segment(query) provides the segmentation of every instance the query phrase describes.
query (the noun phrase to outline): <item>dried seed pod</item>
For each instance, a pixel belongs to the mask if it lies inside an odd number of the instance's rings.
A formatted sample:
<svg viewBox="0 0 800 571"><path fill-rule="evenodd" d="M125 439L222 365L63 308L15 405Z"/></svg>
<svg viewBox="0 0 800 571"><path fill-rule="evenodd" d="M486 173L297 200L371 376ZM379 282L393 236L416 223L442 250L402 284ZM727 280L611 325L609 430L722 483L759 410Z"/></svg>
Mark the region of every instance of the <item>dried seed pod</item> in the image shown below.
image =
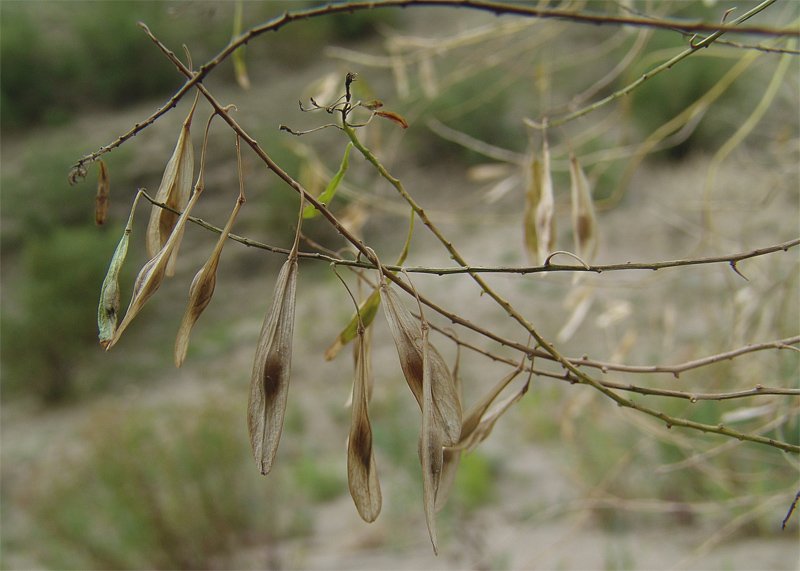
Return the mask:
<svg viewBox="0 0 800 571"><path fill-rule="evenodd" d="M95 219L96 225L101 226L105 224L109 207L110 184L107 166L103 160L98 160L98 178L97 193L95 199Z"/></svg>
<svg viewBox="0 0 800 571"><path fill-rule="evenodd" d="M166 166L159 188L154 198L158 202L165 204L177 211L181 211L185 208L191 194L194 164L194 154L190 132L191 123L198 99L196 98L188 116L184 123L173 154ZM178 215L154 205L151 214L147 231L146 243L148 255L152 258L162 249L177 227ZM178 238L171 254L166 270L167 277L173 275L176 256L182 233L180 228Z"/></svg>
<svg viewBox="0 0 800 571"><path fill-rule="evenodd" d="M368 403L373 383L373 376L371 360L371 344L365 330L359 327L356 355L355 377L352 394L351 424L348 442L347 462L348 472L348 482L352 498L361 517L367 522L372 523L379 516L382 501L373 448L372 430L368 412Z"/></svg>
<svg viewBox="0 0 800 571"><path fill-rule="evenodd" d="M543 264L553 249L555 238L555 216L553 186L550 168L550 154L546 136L543 132L542 156L540 160L534 157L526 174L526 196L524 214L524 228L526 252L530 263L535 264Z"/></svg>
<svg viewBox="0 0 800 571"><path fill-rule="evenodd" d="M258 341L251 379L248 409L248 423L253 453L260 472L266 475L270 470L279 443L286 406L291 369L291 360L298 267L296 252L282 266Z"/></svg>
<svg viewBox="0 0 800 571"><path fill-rule="evenodd" d="M291 361L298 269L298 249L302 220L304 196L301 191L300 214L294 244L287 260L281 268L258 340L251 379L247 419L253 454L260 472L265 475L270 471L279 443L286 406L291 370Z"/></svg>
<svg viewBox="0 0 800 571"><path fill-rule="evenodd" d="M173 233L160 251L142 267L134 283L134 289L130 303L122 322L104 349L109 350L118 340L121 334L145 304L148 299L157 291L163 281L168 263L188 217L197 200L202 192L202 186L197 186L190 200L175 226L176 232Z"/></svg>
<svg viewBox="0 0 800 571"><path fill-rule="evenodd" d="M399 355L401 367L408 384L422 409L424 399L423 388L423 369L422 331L419 324L402 303L397 293L384 282L380 287L383 308ZM429 366L431 374L433 406L433 414L444 446L451 446L458 442L461 429L461 403L452 375L443 358L433 345L429 343Z"/></svg>
<svg viewBox="0 0 800 571"><path fill-rule="evenodd" d="M98 319L99 341L102 347L106 348L116 331L120 302L119 273L126 258L134 213L142 191L139 191L134 200L126 227L112 257L106 276L103 281L98 309Z"/></svg>
<svg viewBox="0 0 800 571"><path fill-rule="evenodd" d="M443 467L443 435L441 427L437 425L433 389L433 370L431 357L433 353L433 348L430 344L428 337L428 326L425 322L422 328L422 423L419 442L419 454L422 467L424 512L429 533L435 554L438 555L438 542L435 521L437 493Z"/></svg>
<svg viewBox="0 0 800 571"><path fill-rule="evenodd" d="M589 182L575 155L570 151L570 170L572 214L572 223L575 242L576 254L587 263L591 264L594 260L598 247L598 227Z"/></svg>
<svg viewBox="0 0 800 571"><path fill-rule="evenodd" d="M539 175L540 181L540 199L536 209L536 221L539 250L539 263L543 264L553 250L555 239L555 216L553 186L550 167L550 153L546 135L543 131L543 138L541 170Z"/></svg>
<svg viewBox="0 0 800 571"><path fill-rule="evenodd" d="M468 454L474 450L478 445L489 436L497 420L515 403L528 391L530 378L522 387L484 413L475 429L456 446Z"/></svg>
<svg viewBox="0 0 800 571"><path fill-rule="evenodd" d="M190 333L197 320L210 302L215 288L217 270L222 250L230 232L234 221L245 199L240 195L232 212L208 260L195 276L190 287L189 302L179 329L176 340L174 357L176 366L180 367L184 361L188 347Z"/></svg>

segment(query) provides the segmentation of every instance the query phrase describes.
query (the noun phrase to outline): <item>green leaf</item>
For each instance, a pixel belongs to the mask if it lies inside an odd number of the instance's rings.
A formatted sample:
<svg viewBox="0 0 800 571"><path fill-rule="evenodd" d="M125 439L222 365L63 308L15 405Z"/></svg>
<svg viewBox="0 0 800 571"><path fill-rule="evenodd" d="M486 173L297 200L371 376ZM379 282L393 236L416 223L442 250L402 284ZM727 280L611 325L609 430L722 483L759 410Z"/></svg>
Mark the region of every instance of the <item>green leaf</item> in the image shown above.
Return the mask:
<svg viewBox="0 0 800 571"><path fill-rule="evenodd" d="M347 145L340 168L327 187L324 192L317 197L318 201L328 205L333 198L341 182L348 167L348 162L350 149L354 146L352 142ZM312 218L317 216L321 213L312 205L308 205L303 212L303 218Z"/></svg>
<svg viewBox="0 0 800 571"><path fill-rule="evenodd" d="M347 325L337 337L333 344L325 351L325 360L329 361L334 359L343 347L357 336L358 326L358 314L354 313L351 319ZM359 311L363 325L366 327L370 325L374 319L380 305L381 300L379 292L379 288L376 288L368 298L360 304Z"/></svg>

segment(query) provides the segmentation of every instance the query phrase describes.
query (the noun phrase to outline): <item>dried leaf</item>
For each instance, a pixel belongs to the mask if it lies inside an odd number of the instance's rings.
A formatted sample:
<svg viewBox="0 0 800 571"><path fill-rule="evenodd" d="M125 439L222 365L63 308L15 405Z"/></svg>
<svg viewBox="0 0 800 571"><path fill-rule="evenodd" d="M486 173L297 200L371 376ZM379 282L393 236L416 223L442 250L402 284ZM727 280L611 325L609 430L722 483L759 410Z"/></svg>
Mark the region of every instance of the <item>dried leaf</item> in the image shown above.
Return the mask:
<svg viewBox="0 0 800 571"><path fill-rule="evenodd" d="M104 349L109 350L118 340L121 334L142 308L150 297L157 291L163 281L168 263L175 248L190 213L202 191L202 187L197 187L185 209L177 221L174 232L159 252L142 267L134 283L134 289L130 303L122 322Z"/></svg>
<svg viewBox="0 0 800 571"><path fill-rule="evenodd" d="M333 344L325 351L324 357L326 361L333 360L344 346L356 337L358 328L358 314L360 314L364 326L368 327L373 321L381 301L379 288L376 288L368 298L360 304L358 313L354 313L347 325L337 337Z"/></svg>
<svg viewBox="0 0 800 571"><path fill-rule="evenodd" d="M401 367L408 384L422 409L424 399L423 388L423 368L422 332L419 324L402 303L397 293L384 282L380 288L382 304L399 355ZM429 343L429 367L431 372L434 418L442 439L442 445L451 446L458 442L461 429L461 403L452 375L443 358L433 345Z"/></svg>
<svg viewBox="0 0 800 571"><path fill-rule="evenodd" d="M349 153L354 144L351 141L346 147L340 168L326 188L317 198L318 201L326 205L330 204L348 168ZM309 205L303 210L303 218L312 218L321 214L313 205Z"/></svg>
<svg viewBox="0 0 800 571"><path fill-rule="evenodd" d="M367 522L372 523L379 515L382 501L373 448L372 431L368 411L368 403L373 383L373 375L371 359L371 345L363 329L359 330L356 355L355 379L352 394L351 424L348 442L347 464L349 488L359 514Z"/></svg>
<svg viewBox="0 0 800 571"><path fill-rule="evenodd" d="M576 254L587 263L591 264L594 260L598 247L598 227L589 182L575 155L571 151L570 158L571 198L572 208L572 223L575 242Z"/></svg>
<svg viewBox="0 0 800 571"><path fill-rule="evenodd" d="M193 115L198 99L196 98L188 116L184 123L173 154L166 166L160 185L155 197L155 201L162 203L180 212L186 207L191 193L194 164L194 153L191 139L190 130ZM172 250L165 274L170 277L174 272L175 259L182 235L183 229L177 230L178 215L154 205L151 214L148 226L146 241L148 255L152 258L162 249L167 241L176 230L178 231L177 240Z"/></svg>
<svg viewBox="0 0 800 571"><path fill-rule="evenodd" d="M224 229L223 229L212 253L208 260L195 276L190 287L189 302L180 326L176 339L174 359L177 367L181 366L185 358L188 347L190 333L194 325L211 300L215 287L217 270L222 250L230 232L234 221L244 201L244 197L240 195Z"/></svg>
<svg viewBox="0 0 800 571"><path fill-rule="evenodd" d="M398 114L393 112L381 111L375 111L375 115L386 118L400 126L404 129L408 128L408 125L404 118Z"/></svg>
<svg viewBox="0 0 800 571"><path fill-rule="evenodd" d="M135 197L126 227L113 255L105 278L101 287L100 301L98 307L98 319L99 341L102 347L106 348L116 332L120 301L119 274L126 258L132 226L133 218L138 200L141 195L141 190Z"/></svg>
<svg viewBox="0 0 800 571"><path fill-rule="evenodd" d="M109 207L109 203L110 185L108 171L106 164L103 160L98 160L98 178L97 193L95 199L95 219L96 225L101 226L105 224Z"/></svg>
<svg viewBox="0 0 800 571"><path fill-rule="evenodd" d="M382 107L384 103L378 100L372 100L368 102L363 104L363 106L370 110L376 110Z"/></svg>

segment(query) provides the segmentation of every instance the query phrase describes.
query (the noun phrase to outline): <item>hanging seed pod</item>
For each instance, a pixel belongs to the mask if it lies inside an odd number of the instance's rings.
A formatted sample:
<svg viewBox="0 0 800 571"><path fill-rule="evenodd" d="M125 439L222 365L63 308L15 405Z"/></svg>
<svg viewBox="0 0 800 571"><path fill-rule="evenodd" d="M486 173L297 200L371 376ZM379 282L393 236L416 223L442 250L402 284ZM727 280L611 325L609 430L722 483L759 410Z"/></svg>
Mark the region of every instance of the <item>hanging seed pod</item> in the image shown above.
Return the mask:
<svg viewBox="0 0 800 571"><path fill-rule="evenodd" d="M443 460L440 480L436 496L435 509L436 513L440 512L446 503L454 484L460 463L461 455L461 451L446 446L443 450ZM463 402L463 388L458 370L460 359L460 346L457 344L457 352L456 361L452 373L456 388L461 401ZM463 437L463 419L462 422L462 435L460 439Z"/></svg>
<svg viewBox="0 0 800 571"><path fill-rule="evenodd" d="M443 435L440 427L436 423L433 389L433 371L431 357L433 352L428 337L428 325L424 323L422 329L422 416L422 423L419 442L419 454L422 467L424 511L429 534L435 554L438 555L438 543L435 520L436 508L436 499L443 466Z"/></svg>
<svg viewBox="0 0 800 571"><path fill-rule="evenodd" d="M533 157L526 173L526 193L524 213L524 231L526 251L530 264L543 264L553 249L555 238L555 228L553 187L550 166L550 154L546 136L543 132L543 139L541 160L537 157Z"/></svg>
<svg viewBox="0 0 800 571"><path fill-rule="evenodd" d="M122 333L142 308L150 297L157 291L164 279L168 262L179 238L177 231L169 239L160 251L142 267L134 283L134 289L130 303L122 322L105 348L109 350L118 340ZM176 230L182 231L193 207L202 192L202 187L198 186L192 196L184 211L179 218L175 226Z"/></svg>
<svg viewBox="0 0 800 571"><path fill-rule="evenodd" d="M286 406L291 368L291 359L298 267L296 253L284 263L280 271L258 342L251 380L248 408L248 425L254 457L261 473L266 475L270 470L279 443Z"/></svg>
<svg viewBox="0 0 800 571"><path fill-rule="evenodd" d="M291 361L298 269L298 249L305 195L301 195L300 214L294 244L287 260L281 268L269 307L259 336L251 379L247 419L253 453L259 471L265 475L270 471L279 443L286 406L291 369Z"/></svg>
<svg viewBox="0 0 800 571"><path fill-rule="evenodd" d="M234 221L241 207L245 201L244 197L240 195L224 229L221 234L209 259L195 276L190 287L189 302L178 332L176 340L174 357L176 366L180 367L184 361L188 347L190 333L194 325L211 300L215 287L217 270L222 250L230 232Z"/></svg>
<svg viewBox="0 0 800 571"><path fill-rule="evenodd" d="M103 160L98 160L98 178L97 193L95 199L95 219L96 225L101 226L105 224L109 207L110 184L107 166Z"/></svg>
<svg viewBox="0 0 800 571"><path fill-rule="evenodd" d="M119 274L126 258L135 210L142 191L140 190L135 197L123 235L118 244L113 255L105 278L101 287L100 301L98 307L98 319L99 341L104 350L116 332L120 301Z"/></svg>
<svg viewBox="0 0 800 571"><path fill-rule="evenodd" d="M373 375L371 359L371 344L363 327L359 327L356 355L355 377L352 394L351 424L349 433L347 458L348 482L352 498L361 517L368 523L374 522L380 513L382 500L373 448L372 430L368 412L368 404L373 383Z"/></svg>
<svg viewBox="0 0 800 571"><path fill-rule="evenodd" d="M159 188L154 198L156 202L160 202L178 211L183 211L189 200L192 186L194 163L194 155L190 132L190 127L199 96L199 91L187 118L184 123L173 154L166 166ZM178 215L154 205L151 214L147 231L146 243L148 256L152 258L159 252L175 230L177 226ZM174 272L175 259L182 234L181 229L167 265L166 276L172 276Z"/></svg>
<svg viewBox="0 0 800 571"><path fill-rule="evenodd" d="M536 210L536 222L539 250L538 255L540 264L543 264L553 249L555 241L555 216L553 186L550 167L550 153L545 131L543 133L542 156L541 169L539 175L540 198Z"/></svg>
<svg viewBox="0 0 800 571"><path fill-rule="evenodd" d="M397 293L384 282L380 287L383 308L399 355L401 367L408 384L420 406L423 407L423 353L421 345L422 333L419 324L402 303ZM442 436L442 445L451 446L458 442L461 428L461 402L452 375L443 358L433 345L429 343L429 364L431 375L433 406L435 422Z"/></svg>
<svg viewBox="0 0 800 571"><path fill-rule="evenodd" d="M476 427L458 444L457 448L462 450L468 454L474 450L478 445L489 436L497 420L515 403L527 392L529 385L530 377L522 387L484 413Z"/></svg>
<svg viewBox="0 0 800 571"><path fill-rule="evenodd" d="M210 302L216 285L216 274L222 250L238 213L245 201L243 187L243 176L239 135L236 140L239 182L240 189L236 204L207 262L195 276L190 287L189 302L176 338L175 351L174 357L176 366L180 367L185 358L188 347L190 332L199 317ZM201 166L197 184L202 186L208 133L213 114L209 119L206 129L201 160Z"/></svg>
<svg viewBox="0 0 800 571"><path fill-rule="evenodd" d="M575 242L576 254L588 264L593 263L598 247L598 227L589 182L575 155L570 151L570 165L572 220L573 231Z"/></svg>

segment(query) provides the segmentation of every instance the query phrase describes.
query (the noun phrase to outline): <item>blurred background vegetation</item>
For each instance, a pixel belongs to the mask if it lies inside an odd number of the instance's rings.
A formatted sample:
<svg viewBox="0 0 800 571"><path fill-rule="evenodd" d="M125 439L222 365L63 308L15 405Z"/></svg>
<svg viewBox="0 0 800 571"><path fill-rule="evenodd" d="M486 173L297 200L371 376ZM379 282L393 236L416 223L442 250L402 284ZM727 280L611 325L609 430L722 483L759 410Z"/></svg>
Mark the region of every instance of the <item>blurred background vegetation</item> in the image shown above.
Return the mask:
<svg viewBox="0 0 800 571"><path fill-rule="evenodd" d="M362 526L349 502L342 445L350 412L341 408L351 372L344 355L319 374L342 382L312 384L317 400L292 392L278 470L266 482L253 468L243 417L254 337L252 315L264 309L278 260L227 245L216 296L193 336L188 363L178 374L171 367L173 334L184 308L186 284L162 291L116 351L105 356L96 344L96 296L137 186L156 189L186 105L107 157L111 169L112 217L105 228L92 224L93 170L84 185L69 187L67 173L78 158L121 135L163 103L184 81L135 24L140 20L177 53L187 44L196 66L214 56L232 36L233 2L30 2L3 0L0 10L1 260L0 338L3 439L0 567L89 569L283 567L319 564L299 546L313 545L334 558L343 551L382 548L394 556L427 544L418 527L421 509L414 406L400 383L383 391L372 411L385 511L373 527ZM240 106L246 126L279 163L308 187L324 184L344 148L339 139L288 141L276 131L279 122L299 121L295 100L353 66L359 69L358 97L382 99L415 124L401 141L393 129L370 131L372 147L397 156L396 169L433 168L436 176L463 175L487 162L486 156L422 128L431 117L468 136L523 155L529 142L520 117L534 117L598 79L626 55L636 38L627 31L545 23L535 30L489 34L474 47L468 41L435 54L434 84L419 65L403 83L391 65L371 67L351 54L396 55L422 37L496 25L492 18L437 12L386 10L312 19L252 41L245 53L254 89L240 92L229 61L205 82ZM753 448L736 456L717 452L735 446L718 440L654 432L652 424L610 411L606 403L553 383L530 392L484 447L465 459L439 533L464 553L450 556L455 565L511 566L508 554L479 537L494 505L513 505L513 523L539 522L556 526L556 518L579 511L609 530L632 530L642 521L661 526L740 522L725 538L770 538L788 489L797 484L796 466L778 453ZM643 139L710 90L743 55L732 49L699 54L682 63L678 73L653 78L633 94L616 126L582 142L583 153ZM671 172L697 156L713 153L757 103L777 58L733 83L689 136L650 158L652 168ZM752 332L778 338L798 334L797 262L760 266L767 283L752 304ZM275 185L255 163L248 164L246 191L255 194L235 232L284 246L295 217L293 195L266 190ZM298 337L314 350L324 349L350 311L321 268L307 268L309 295L298 317ZM770 142L777 181L789 189L796 178L797 132L795 71L759 136ZM690 329L677 338L695 342L694 353L671 353L662 341L661 318L648 315L638 325L645 361L666 362L728 349L728 338L706 338ZM765 356L744 371L733 365L716 369L702 381L719 390L753 373L791 385L799 370L796 353ZM596 95L608 95L687 45L677 33L657 32L622 75ZM525 495L531 481L520 464L534 448L552 451L559 464L539 485L555 485L544 498L517 500L509 490ZM218 157L210 159L208 182L233 192L231 137L221 129L211 139ZM364 231L370 240L390 239L403 228L392 216L394 204L378 192ZM781 219L749 228L775 242L796 237L797 196L789 196ZM610 161L590 168L597 200L616 196L626 163ZM655 296L700 309L705 299L685 300L687 289L718 297L718 291L690 277L671 281ZM244 2L244 27L316 2ZM711 2L656 3L673 15L718 21L728 6ZM361 204L377 179L353 166L343 193L343 207ZM540 318L565 319L558 312L565 285L556 281L551 285L524 283L518 293L555 300ZM687 407L682 403L663 403L669 412L713 423L737 404ZM192 276L212 242L186 233L184 278ZM775 404L789 420L766 431L786 441L799 441L796 408ZM133 246L122 275L123 308L144 252ZM202 216L222 225L234 195L211 200ZM567 347L601 356L613 344L602 337ZM607 568L633 567L641 553L607 554ZM355 537L345 546L320 541L319 536L350 529ZM797 17L797 5L785 5L768 24L785 25ZM486 193L486 183L458 180L470 200ZM341 246L326 230L308 226L307 234L333 248ZM283 83L279 99L264 99L276 81ZM146 213L139 213L133 239L141 238ZM315 363L296 365L300 376L314 374ZM729 322L715 314L709 321L725 332ZM395 366L391 347L375 356ZM624 197L621 208L640 208L637 198ZM673 468L653 477L653 466L687 465ZM606 67L581 59L594 51ZM497 203L508 212L517 208L508 198ZM331 318L328 329L318 328L320 314ZM258 298L258 310L236 302ZM589 7L616 10L616 4L602 2ZM479 366L471 379L487 384ZM429 198L445 205L455 195ZM657 258L665 241L653 240ZM636 285L622 286L635 300ZM608 226L624 229L627 217ZM485 222L465 215L466 225ZM555 181L565 187L563 168Z"/></svg>

